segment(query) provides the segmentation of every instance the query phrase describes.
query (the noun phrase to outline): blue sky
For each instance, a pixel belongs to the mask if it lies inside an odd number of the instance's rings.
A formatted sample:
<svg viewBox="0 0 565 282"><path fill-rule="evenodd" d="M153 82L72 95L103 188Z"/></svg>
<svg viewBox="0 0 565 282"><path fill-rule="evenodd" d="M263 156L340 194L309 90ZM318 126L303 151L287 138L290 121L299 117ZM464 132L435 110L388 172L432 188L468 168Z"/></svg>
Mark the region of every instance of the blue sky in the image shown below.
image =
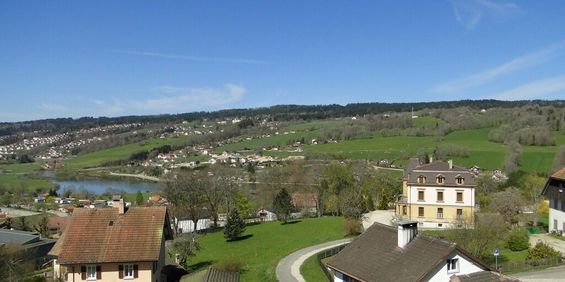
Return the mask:
<svg viewBox="0 0 565 282"><path fill-rule="evenodd" d="M355 102L408 102L492 98L508 100L523 99L563 99L565 94L565 4L561 1L497 1L491 0L441 1L90 1L0 1L0 121L14 121L58 117L110 116L170 113L289 104L343 104Z"/></svg>

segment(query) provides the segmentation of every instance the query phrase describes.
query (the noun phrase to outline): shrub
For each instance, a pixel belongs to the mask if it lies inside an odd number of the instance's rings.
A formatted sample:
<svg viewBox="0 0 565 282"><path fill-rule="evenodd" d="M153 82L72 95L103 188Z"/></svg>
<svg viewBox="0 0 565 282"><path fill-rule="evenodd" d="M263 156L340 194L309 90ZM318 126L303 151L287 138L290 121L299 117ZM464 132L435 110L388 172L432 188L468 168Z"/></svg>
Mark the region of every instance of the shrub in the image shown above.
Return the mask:
<svg viewBox="0 0 565 282"><path fill-rule="evenodd" d="M550 246L542 242L538 242L534 247L529 249L526 259L529 264L533 265L537 265L541 264L543 260L552 259L558 259L562 257L562 253L554 249Z"/></svg>
<svg viewBox="0 0 565 282"><path fill-rule="evenodd" d="M214 267L217 269L225 271L234 272L240 272L242 268L242 263L239 259L235 258L229 258L218 262Z"/></svg>
<svg viewBox="0 0 565 282"><path fill-rule="evenodd" d="M362 226L360 221L356 219L348 219L346 220L345 220L343 225L345 231L348 236L352 236L359 235L362 231Z"/></svg>
<svg viewBox="0 0 565 282"><path fill-rule="evenodd" d="M509 232L507 240L507 245L510 250L515 251L520 251L525 250L529 248L529 239L527 231L524 229L519 228L515 228Z"/></svg>

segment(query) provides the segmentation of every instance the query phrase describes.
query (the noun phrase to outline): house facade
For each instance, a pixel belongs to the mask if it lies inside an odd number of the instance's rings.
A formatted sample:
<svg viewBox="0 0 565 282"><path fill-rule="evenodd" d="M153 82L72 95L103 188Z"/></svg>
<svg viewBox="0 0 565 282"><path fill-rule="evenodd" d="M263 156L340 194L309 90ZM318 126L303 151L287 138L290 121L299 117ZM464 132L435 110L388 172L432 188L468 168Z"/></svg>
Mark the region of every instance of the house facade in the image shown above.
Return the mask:
<svg viewBox="0 0 565 282"><path fill-rule="evenodd" d="M546 196L549 201L549 232L554 232L563 235L565 228L565 167L559 170L551 175L548 179L542 191L542 195Z"/></svg>
<svg viewBox="0 0 565 282"><path fill-rule="evenodd" d="M454 243L438 239L418 235L418 221L401 221L396 227L375 223L362 234L330 260L327 265L334 275L333 281L337 282L394 281L465 281L469 277L482 277L482 279L473 281L514 281L514 279L492 272L489 267Z"/></svg>
<svg viewBox="0 0 565 282"><path fill-rule="evenodd" d="M412 158L406 167L403 178L403 193L398 198L396 204L396 217L402 220L416 220L421 228L440 228L472 226L474 222L475 202L475 184L474 177L470 170L463 167L453 165L452 161L444 162L435 162L427 164L421 164L417 158Z"/></svg>
<svg viewBox="0 0 565 282"><path fill-rule="evenodd" d="M68 225L60 238L49 253L55 257L54 264L54 276L69 281L121 281L125 280L155 282L166 281L166 276L162 272L165 262L165 241L171 239L173 235L166 207L157 206L153 207L135 207L127 209L122 205L117 204L113 207L90 209L75 209Z"/></svg>

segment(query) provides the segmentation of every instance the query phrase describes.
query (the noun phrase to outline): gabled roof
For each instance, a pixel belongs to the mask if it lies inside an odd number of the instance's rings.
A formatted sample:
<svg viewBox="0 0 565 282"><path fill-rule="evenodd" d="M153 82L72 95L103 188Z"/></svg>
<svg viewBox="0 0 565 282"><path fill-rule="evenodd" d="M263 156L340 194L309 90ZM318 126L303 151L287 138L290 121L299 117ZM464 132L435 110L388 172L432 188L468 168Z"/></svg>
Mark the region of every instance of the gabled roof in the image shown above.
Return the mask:
<svg viewBox="0 0 565 282"><path fill-rule="evenodd" d="M168 239L172 236L166 207L132 207L124 214L120 214L117 208L86 209L80 208L75 209L67 227L55 245L49 254L57 256L60 264L114 262L155 261L159 259L162 240Z"/></svg>
<svg viewBox="0 0 565 282"><path fill-rule="evenodd" d="M561 201L565 201L565 167L564 167L554 173L550 176L548 178L540 194L546 196L551 199L557 199Z"/></svg>
<svg viewBox="0 0 565 282"><path fill-rule="evenodd" d="M448 258L455 253L462 255L475 263L485 270L489 270L487 266L473 258L453 243L446 241L418 235L403 248L398 248L397 233L397 228L378 223L374 223L371 227L340 252L332 258L328 265L329 267L361 281L422 281Z"/></svg>
<svg viewBox="0 0 565 282"><path fill-rule="evenodd" d="M32 243L40 241L40 237L37 233L33 232L21 231L16 230L0 229L0 245L5 244L12 244L23 245Z"/></svg>

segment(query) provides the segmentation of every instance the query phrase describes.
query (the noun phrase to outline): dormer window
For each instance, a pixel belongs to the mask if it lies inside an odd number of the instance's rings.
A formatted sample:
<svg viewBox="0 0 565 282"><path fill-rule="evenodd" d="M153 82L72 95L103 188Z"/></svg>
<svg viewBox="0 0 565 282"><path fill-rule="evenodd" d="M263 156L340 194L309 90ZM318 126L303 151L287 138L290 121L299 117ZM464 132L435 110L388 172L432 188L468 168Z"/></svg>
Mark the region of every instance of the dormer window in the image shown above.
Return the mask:
<svg viewBox="0 0 565 282"><path fill-rule="evenodd" d="M460 185L464 184L464 177L460 176L457 176L456 178L456 182L459 186Z"/></svg>
<svg viewBox="0 0 565 282"><path fill-rule="evenodd" d="M422 175L419 175L417 178L417 182L421 184L425 184L426 182L426 177Z"/></svg>
<svg viewBox="0 0 565 282"><path fill-rule="evenodd" d="M445 177L441 175L438 175L436 178L437 185L438 184L444 184L445 182Z"/></svg>

